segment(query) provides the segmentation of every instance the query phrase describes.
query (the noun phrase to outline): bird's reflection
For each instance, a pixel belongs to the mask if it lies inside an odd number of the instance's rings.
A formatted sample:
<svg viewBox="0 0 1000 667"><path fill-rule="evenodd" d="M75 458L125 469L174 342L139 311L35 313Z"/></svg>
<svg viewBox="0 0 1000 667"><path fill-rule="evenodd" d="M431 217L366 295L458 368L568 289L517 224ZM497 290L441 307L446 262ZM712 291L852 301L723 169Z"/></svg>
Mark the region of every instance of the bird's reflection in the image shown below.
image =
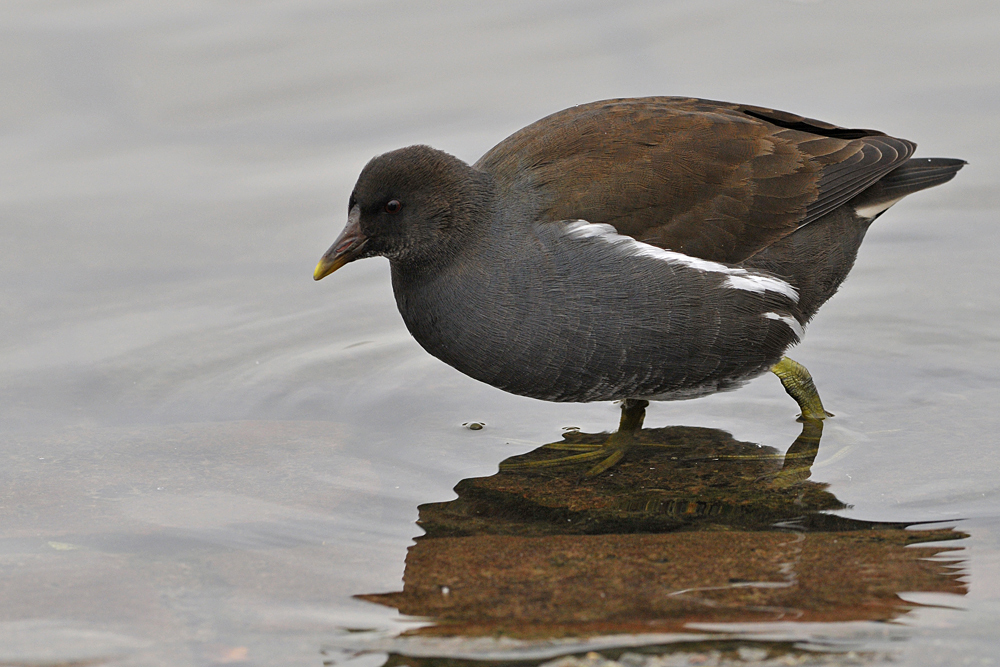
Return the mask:
<svg viewBox="0 0 1000 667"><path fill-rule="evenodd" d="M847 507L822 485L809 479L822 434L822 421L807 421L784 457L771 448L736 440L723 430L677 427L636 430L626 456L611 469L595 477L583 477L588 465L547 467L517 465L553 458L552 448L582 451L607 441L607 434L564 433L564 441L509 460L495 476L465 479L456 486L457 500L419 506L419 524L426 532L408 552L402 592L358 596L408 614L433 618L437 623L414 631L420 634L475 636L505 635L528 638L676 631L693 622L890 620L915 606L898 597L902 592L966 593L952 560L939 555L956 549L945 545L905 548L916 543L936 543L966 536L952 528L914 529L912 524L859 521L827 513Z"/></svg>

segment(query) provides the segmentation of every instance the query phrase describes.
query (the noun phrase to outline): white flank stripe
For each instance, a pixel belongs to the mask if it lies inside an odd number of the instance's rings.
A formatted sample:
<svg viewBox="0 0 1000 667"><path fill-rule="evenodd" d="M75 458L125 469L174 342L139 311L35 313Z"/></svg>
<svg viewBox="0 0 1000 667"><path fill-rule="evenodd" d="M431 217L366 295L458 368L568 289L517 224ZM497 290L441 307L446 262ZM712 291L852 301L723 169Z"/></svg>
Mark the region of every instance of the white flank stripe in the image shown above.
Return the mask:
<svg viewBox="0 0 1000 667"><path fill-rule="evenodd" d="M873 218L893 205L902 199L902 197L896 199L866 206L861 206L855 207L855 211L858 216L864 218L869 219Z"/></svg>
<svg viewBox="0 0 1000 667"><path fill-rule="evenodd" d="M764 313L764 317L769 319L781 321L790 328L798 341L802 340L804 334L804 330L802 326L794 317L773 312Z"/></svg>
<svg viewBox="0 0 1000 667"><path fill-rule="evenodd" d="M625 253L635 256L643 256L685 266L699 271L724 274L727 278L724 285L729 288L761 293L768 291L784 295L796 304L798 300L798 293L792 285L780 279L689 256L678 252L670 251L638 241L628 236L618 234L612 225L591 223L580 220L568 223L565 228L565 233L572 238L597 238L619 247Z"/></svg>

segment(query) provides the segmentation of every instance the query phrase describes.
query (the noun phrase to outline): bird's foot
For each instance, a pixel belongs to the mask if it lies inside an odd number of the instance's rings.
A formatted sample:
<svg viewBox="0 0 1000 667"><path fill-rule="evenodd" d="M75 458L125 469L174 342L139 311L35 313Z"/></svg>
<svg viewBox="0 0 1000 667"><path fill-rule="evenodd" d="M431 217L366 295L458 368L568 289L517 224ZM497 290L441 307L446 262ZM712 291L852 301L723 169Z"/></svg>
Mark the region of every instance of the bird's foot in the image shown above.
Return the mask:
<svg viewBox="0 0 1000 667"><path fill-rule="evenodd" d="M787 393L797 402L801 410L799 421L814 420L821 420L834 415L824 409L823 405L810 373L804 366L787 357L784 357L770 369L780 380Z"/></svg>
<svg viewBox="0 0 1000 667"><path fill-rule="evenodd" d="M633 439L633 434L616 432L609 435L607 440L601 444L584 444L554 443L544 446L551 449L574 451L581 451L582 453L551 459L514 463L501 463L499 467L503 472L532 470L543 468L559 467L584 462L599 460L599 462L587 471L583 477L593 477L608 469L622 459Z"/></svg>
<svg viewBox="0 0 1000 667"><path fill-rule="evenodd" d="M573 455L552 459L519 463L500 463L500 471L518 471L561 466L589 461L600 460L585 473L584 477L593 477L609 469L621 460L635 441L635 435L641 428L648 402L643 400L627 399L622 404L622 415L618 431L609 435L605 443L597 444L553 443L545 446L551 449L582 452Z"/></svg>

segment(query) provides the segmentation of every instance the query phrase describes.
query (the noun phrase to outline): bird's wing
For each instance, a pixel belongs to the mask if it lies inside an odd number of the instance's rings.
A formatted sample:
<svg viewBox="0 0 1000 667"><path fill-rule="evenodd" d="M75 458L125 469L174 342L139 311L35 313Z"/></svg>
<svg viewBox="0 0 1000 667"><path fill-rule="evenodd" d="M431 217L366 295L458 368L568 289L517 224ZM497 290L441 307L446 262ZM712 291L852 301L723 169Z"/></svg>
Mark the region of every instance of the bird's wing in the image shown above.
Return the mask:
<svg viewBox="0 0 1000 667"><path fill-rule="evenodd" d="M579 219L612 225L620 232L641 241L709 260L736 264L851 199L908 159L916 145L872 130L849 129L771 109L686 98L655 97L597 102L567 109L537 121L502 141L479 160L476 166L495 175L499 183L537 201L542 221Z"/></svg>

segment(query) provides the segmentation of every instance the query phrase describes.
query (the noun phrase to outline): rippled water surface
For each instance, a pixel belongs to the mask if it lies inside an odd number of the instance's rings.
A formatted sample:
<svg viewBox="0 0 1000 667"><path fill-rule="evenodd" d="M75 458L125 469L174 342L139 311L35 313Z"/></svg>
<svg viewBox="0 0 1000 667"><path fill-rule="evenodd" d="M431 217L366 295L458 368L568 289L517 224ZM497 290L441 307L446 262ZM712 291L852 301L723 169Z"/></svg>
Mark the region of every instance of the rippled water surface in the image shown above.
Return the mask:
<svg viewBox="0 0 1000 667"><path fill-rule="evenodd" d="M450 2L107 2L11 0L0 6L0 457L0 662L7 664L211 665L431 664L496 660L529 664L594 650L626 661L857 662L926 665L1000 663L1000 445L1000 279L994 256L1000 240L996 109L1000 107L1000 6L993 2ZM408 335L394 306L385 260L357 262L316 284L311 269L343 225L351 186L368 157L404 145L427 142L471 162L510 132L557 109L597 99L651 94L688 95L776 107L848 126L873 127L919 142L918 155L960 157L971 163L950 184L909 197L876 222L842 291L821 311L793 356L810 368L834 417L815 433L793 420L797 410L773 377L763 377L736 393L649 407L638 446L614 475L580 481L580 471L497 468L512 455L543 459L586 447L617 424L618 408L610 404L558 405L510 396L467 378L425 354Z"/></svg>

